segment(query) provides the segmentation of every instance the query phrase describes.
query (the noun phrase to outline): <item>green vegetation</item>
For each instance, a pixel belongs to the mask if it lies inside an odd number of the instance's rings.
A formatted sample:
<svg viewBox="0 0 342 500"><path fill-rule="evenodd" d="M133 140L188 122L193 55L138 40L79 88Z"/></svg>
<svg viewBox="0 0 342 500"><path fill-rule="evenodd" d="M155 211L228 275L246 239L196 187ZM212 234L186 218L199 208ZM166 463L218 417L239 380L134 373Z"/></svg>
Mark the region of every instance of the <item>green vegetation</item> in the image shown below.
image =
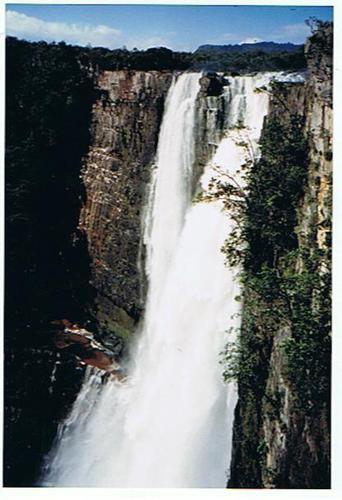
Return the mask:
<svg viewBox="0 0 342 500"><path fill-rule="evenodd" d="M194 69L198 70L205 69L211 71L227 71L232 73L247 72L273 71L277 70L281 71L292 70L301 70L306 68L306 61L304 55L304 48L302 45L298 50L291 52L268 53L259 49L249 52L220 52L204 51L196 52L191 55L191 64Z"/></svg>
<svg viewBox="0 0 342 500"><path fill-rule="evenodd" d="M283 347L287 357L287 377L298 396L297 401L297 407L304 410L309 414L314 414L324 401L329 403L330 395L330 365L331 347L330 343L331 321L331 301L330 297L331 287L331 278L330 271L322 274L320 267L323 252L317 252L313 253L303 252L299 255L293 252L287 256L287 260L284 264L282 288L287 298L292 335L284 341ZM303 270L299 274L296 270L296 263L300 259L303 265Z"/></svg>
<svg viewBox="0 0 342 500"><path fill-rule="evenodd" d="M7 50L6 85L6 200L7 204L6 221L7 289L8 311L12 308L15 320L27 324L37 315L42 322L44 313L49 318L51 311L39 306L50 298L54 313L65 315L70 308L84 310L83 297L78 297L70 271L78 261L79 279L82 283L83 290L87 291L87 262L81 263L74 249L80 235L70 238L77 225L81 200L83 194L79 179L81 160L88 148L91 105L96 97L93 80L88 67L79 64L73 49L65 44L56 45L19 43L9 38ZM18 300L17 285L20 281L21 287L22 300ZM55 286L47 287L47 277ZM23 307L28 309L23 315Z"/></svg>
<svg viewBox="0 0 342 500"><path fill-rule="evenodd" d="M301 115L301 94L286 89L286 85L277 84L271 89L272 108L264 127L261 143L261 158L257 162L253 159L243 168L247 188L243 196L237 196L236 185L227 179L228 186L220 186L217 193L224 201L226 207L233 212L237 225L223 249L229 265L240 266L240 279L243 291L239 299L243 305L240 329L236 332L238 341L227 345L222 358L225 380L238 380L239 399L235 414L233 454L229 487L270 487L289 488L312 487L327 488L330 483L330 437L329 432L331 341L331 208L329 166L324 167L322 159L331 160L331 131L322 128L320 136L323 141L322 152L316 152L315 147L318 130L308 131ZM305 90L308 103L303 112L310 111L310 101L317 98L317 81L327 83L326 102L330 106L332 24L312 20L313 34L305 48L310 74ZM277 446L277 439L283 440L284 448ZM213 182L214 197L217 183ZM315 164L312 155L318 155ZM267 458L273 462L269 468Z"/></svg>
<svg viewBox="0 0 342 500"><path fill-rule="evenodd" d="M240 387L246 387L263 397L268 370L269 358L274 335L282 328L287 328L291 335L284 341L283 350L287 357L286 377L296 393L298 408L314 411L318 402L329 397L330 321L330 274L320 272L320 262L327 252L299 247L296 231L298 205L305 187L308 165L308 141L303 130L303 118L296 114L290 114L285 110L281 116L274 114L266 123L261 141L261 158L245 170L246 194L240 197L235 183L228 182L223 186L222 181L211 184L214 195L224 199L226 207L234 210L234 216L238 223L235 230L226 243L223 250L230 265L241 265L240 280L243 286L243 312L241 329L236 343L227 345L224 353L225 365L224 377L228 381L237 378Z"/></svg>
<svg viewBox="0 0 342 500"><path fill-rule="evenodd" d="M24 46L28 61L38 53L49 51L53 54L57 51L68 53L76 62L84 68L88 68L95 73L104 70L184 70L188 69L197 70L237 72L254 72L278 70L300 70L306 68L303 45L295 51L271 53L258 49L247 52L232 52L216 53L211 51L190 53L186 52L176 52L163 47L159 47L142 50L134 49L130 51L125 48L121 48L113 50L101 47L83 47L67 45L64 43L28 42L11 37L7 37L8 61L12 58L15 51Z"/></svg>
<svg viewBox="0 0 342 500"><path fill-rule="evenodd" d="M333 26L331 22L324 22L314 18L310 18L307 23L311 29L312 34L306 47L306 57L310 64L310 68L319 74L322 70L322 62L324 65L325 71L332 71L333 36ZM329 62L327 59L327 55L330 60ZM332 76L331 72L329 76Z"/></svg>
<svg viewBox="0 0 342 500"><path fill-rule="evenodd" d="M325 248L318 250L316 240L316 227L312 227L304 242L299 244L296 231L299 203L303 196L306 185L309 160L309 135L305 132L303 116L290 112L280 85L274 84L271 95L278 112L271 115L264 126L261 142L261 159L256 162L251 160L245 167L244 179L247 186L244 196L237 196L236 184L228 181L225 186L213 181L215 195L223 198L226 208L233 210L237 225L223 249L229 264L233 266L240 265L240 280L243 287L243 312L241 329L238 333L238 340L234 345L228 344L223 354L226 362L224 376L227 381L237 378L240 388L254 389L261 399L264 395L270 352L274 335L283 328L289 333L282 346L287 362L285 375L294 391L297 407L311 413L319 410L320 406L329 401L330 373L331 292L330 239L331 220L324 220L324 226L328 231ZM307 56L316 61L332 54L332 23L324 23L314 19L309 22L313 32L307 47ZM239 146L248 148L242 141Z"/></svg>
<svg viewBox="0 0 342 500"><path fill-rule="evenodd" d="M279 367L286 384L291 389L292 411L304 412L307 417L318 418L329 407L330 367L330 317L331 313L329 268L322 272L322 260L329 260L329 250L316 250L315 227L307 238L307 245L299 244L296 231L298 220L298 209L306 188L308 165L309 141L304 131L302 117L284 110L279 99L275 99L283 114L273 113L266 122L261 142L261 158L257 162L250 160L243 170L247 187L243 196L237 191L236 184L229 182L215 191L217 183L213 182L214 192L223 199L226 207L233 211L237 226L223 247L228 264L241 267L239 278L243 288L242 296L238 298L243 304L241 323L236 342L227 344L222 357L225 381L237 380L240 399L236 415L235 433L237 459L233 466L230 486L261 487L265 478L273 484L288 484L288 480L266 466L267 443L264 438L263 428L265 415L281 424L280 414L284 403L282 396L266 385L269 379L270 361L275 338L280 336L285 339L276 348L282 360L283 366ZM242 142L239 147L247 147ZM273 93L280 90L274 87Z"/></svg>
<svg viewBox="0 0 342 500"><path fill-rule="evenodd" d="M261 159L245 172L245 180L247 189L243 203L238 212L239 224L232 238L226 242L225 251L229 263L234 265L241 263L245 273L251 274L260 273L263 281L266 271L273 267L278 257L285 251L296 247L297 239L294 230L296 222L296 210L299 199L302 194L307 170L307 143L302 132L303 118L297 115L291 115L287 123L281 116L275 116L267 121L260 144L262 153ZM247 281L247 276L242 276L243 282ZM240 240L240 245L235 244Z"/></svg>

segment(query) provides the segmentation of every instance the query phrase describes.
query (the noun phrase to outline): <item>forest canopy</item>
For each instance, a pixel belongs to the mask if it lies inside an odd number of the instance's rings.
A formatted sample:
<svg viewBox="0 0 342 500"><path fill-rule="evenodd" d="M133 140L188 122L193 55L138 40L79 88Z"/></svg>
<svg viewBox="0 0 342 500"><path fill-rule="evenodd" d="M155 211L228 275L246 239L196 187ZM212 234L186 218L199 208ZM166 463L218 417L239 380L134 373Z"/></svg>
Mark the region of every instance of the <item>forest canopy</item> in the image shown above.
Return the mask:
<svg viewBox="0 0 342 500"><path fill-rule="evenodd" d="M283 70L298 70L305 69L306 65L303 45L289 49L283 48L280 52L272 50L262 49L257 45L246 52L243 46L238 50L215 51L209 46L193 53L187 52L176 52L164 47L151 48L144 50L121 48L113 50L101 47L84 47L69 45L64 42L55 43L39 42L30 42L7 36L7 57L9 61L17 51L25 52L28 59L39 58L39 54L44 54L48 51L53 60L56 53L64 51L75 58L82 66L90 69L95 72L103 70L183 70L190 69L199 70L222 71L226 72L237 71L245 72Z"/></svg>

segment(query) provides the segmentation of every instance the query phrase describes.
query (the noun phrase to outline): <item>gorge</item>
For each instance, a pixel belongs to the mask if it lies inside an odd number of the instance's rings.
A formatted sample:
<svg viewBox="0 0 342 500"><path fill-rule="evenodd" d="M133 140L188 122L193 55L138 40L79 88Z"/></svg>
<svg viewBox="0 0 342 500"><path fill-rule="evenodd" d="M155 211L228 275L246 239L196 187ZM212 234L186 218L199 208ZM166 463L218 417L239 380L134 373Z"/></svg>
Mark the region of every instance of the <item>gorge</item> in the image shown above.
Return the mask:
<svg viewBox="0 0 342 500"><path fill-rule="evenodd" d="M233 274L224 266L224 257L220 251L229 230L229 223L221 212L220 203L198 202L191 208L191 200L195 143L195 107L201 74L184 73L172 83L166 102L166 107L159 138L155 172L152 179L144 220L144 243L146 247L146 273L149 282L145 317L139 342L127 380L117 385L109 380L107 388L99 389L92 377L81 392L60 439L45 485L65 486L164 487L224 487L229 463L230 434L235 402L234 387L226 388L221 380L219 356L224 346L225 330L236 323L237 303L233 300L238 291ZM234 130L238 122L243 123L245 135L251 142L255 155L256 143L267 108L267 96L253 94L254 88L268 83L269 77L238 77L230 79L223 95L227 111L224 121L232 130L219 144L212 164L235 176L246 158L236 144L242 135L242 130ZM201 177L201 185L204 193L215 171L209 163ZM210 134L216 131L209 123L200 125ZM84 404L94 407L85 411ZM113 441L105 438L113 435Z"/></svg>
<svg viewBox="0 0 342 500"><path fill-rule="evenodd" d="M26 456L35 456L34 469L22 482L47 486L182 487L226 487L252 487L329 487L329 347L325 328L329 322L328 313L331 165L331 27L321 27L307 43L308 73L305 79L277 73L235 76L207 73L126 70L104 71L95 76L96 88L80 73L82 93L70 99L78 122L65 153L74 152L74 159L63 175L51 168L58 181L46 180L44 204L59 185L54 201L68 203L65 218L73 214L69 227L61 229L60 247L49 254L56 260L62 254L61 275L56 277L57 291L33 299L33 310L9 321L17 336L7 338L8 371L21 360L30 385L44 373L39 389L47 405L30 400L30 387L24 410L19 380L9 381L7 404L6 483L19 485L20 452L27 437L27 415L33 410L35 426L44 421L42 430L36 429L31 442L24 445ZM49 322L64 317L86 325L124 368L127 377L121 381L103 380L100 371L79 367L72 353L55 351L48 342ZM18 213L10 213L15 224L26 224L19 209L28 190L37 189L31 179L19 188L8 178L15 202L19 199ZM262 243L257 241L253 225L266 210L270 230ZM297 348L298 314L303 314L312 327L303 344ZM302 356L310 356L309 375L291 372L288 366L296 365L298 348ZM255 177L263 172L263 161L280 173L276 193L270 179ZM37 330L36 345L19 333L30 316L28 331ZM261 182L261 207L253 206L254 182ZM315 394L307 378L321 379L321 388ZM233 227L243 224L244 244ZM37 261L34 273L43 276L45 267ZM51 422L47 427L48 402L53 400ZM72 142L81 131L85 135L78 148ZM9 312L17 307L14 291L10 298ZM311 392L299 394L296 379ZM49 301L43 317L36 305ZM9 141L9 162L17 153ZM57 209L56 221L44 221L48 229L61 217ZM322 344L320 360L311 358ZM43 236L33 230L33 240L42 241ZM289 296L291 312L282 313ZM40 360L35 374L30 359ZM268 311L280 311L275 323ZM309 274L319 275L320 283L313 283ZM317 364L326 365L326 372L317 372ZM313 300L316 317L308 316ZM244 205L242 189L251 201ZM19 441L12 436L22 426ZM242 269L248 281L236 275ZM234 416L237 383L239 397ZM279 133L274 144L274 123ZM297 300L300 293L307 309ZM81 172L72 166L82 162ZM234 268L224 262L238 261ZM57 441L49 452L56 431ZM293 275L302 276L299 285ZM290 136L292 150L286 149Z"/></svg>

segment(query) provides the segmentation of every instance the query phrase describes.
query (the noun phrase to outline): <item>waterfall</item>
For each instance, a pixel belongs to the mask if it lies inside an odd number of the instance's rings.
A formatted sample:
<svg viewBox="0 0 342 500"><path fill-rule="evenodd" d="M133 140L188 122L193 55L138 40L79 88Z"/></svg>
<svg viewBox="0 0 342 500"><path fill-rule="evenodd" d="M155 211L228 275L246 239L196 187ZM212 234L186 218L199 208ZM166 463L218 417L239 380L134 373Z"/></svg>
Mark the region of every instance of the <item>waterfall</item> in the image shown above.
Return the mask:
<svg viewBox="0 0 342 500"><path fill-rule="evenodd" d="M240 292L233 271L226 266L221 248L233 226L233 222L223 210L221 201L191 203L195 132L195 110L200 74L186 73L175 79L169 91L159 139L156 166L151 184L149 200L145 211L143 241L146 247L146 272L148 279L148 294L144 321L132 356L128 379L124 382L110 381L102 385L99 371L90 371L69 416L60 428L56 445L47 458L48 465L42 481L42 486L157 487L225 487L229 468L233 414L236 401L235 384L224 385L219 360L227 338L227 329L239 326L239 303L233 299ZM239 179L239 171L248 154L258 155L257 143L268 104L267 93L254 93L255 87L267 84L271 75L229 78L229 84L225 88L227 130L213 158L204 171L200 181L202 191L207 191L211 178L228 173ZM248 151L240 145L242 139L249 144Z"/></svg>

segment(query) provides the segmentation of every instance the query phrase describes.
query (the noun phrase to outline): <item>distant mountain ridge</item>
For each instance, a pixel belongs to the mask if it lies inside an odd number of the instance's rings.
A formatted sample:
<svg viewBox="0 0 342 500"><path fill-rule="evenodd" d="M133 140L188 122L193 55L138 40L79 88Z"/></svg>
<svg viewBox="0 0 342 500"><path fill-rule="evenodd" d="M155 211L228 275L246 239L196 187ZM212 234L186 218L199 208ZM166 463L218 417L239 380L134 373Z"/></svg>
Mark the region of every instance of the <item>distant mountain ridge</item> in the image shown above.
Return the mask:
<svg viewBox="0 0 342 500"><path fill-rule="evenodd" d="M220 45L216 45L208 44L199 46L194 53L245 53L249 52L262 51L266 53L289 52L294 52L298 50L303 46L302 44L284 43L269 42L263 41L265 42L250 43L236 44Z"/></svg>

